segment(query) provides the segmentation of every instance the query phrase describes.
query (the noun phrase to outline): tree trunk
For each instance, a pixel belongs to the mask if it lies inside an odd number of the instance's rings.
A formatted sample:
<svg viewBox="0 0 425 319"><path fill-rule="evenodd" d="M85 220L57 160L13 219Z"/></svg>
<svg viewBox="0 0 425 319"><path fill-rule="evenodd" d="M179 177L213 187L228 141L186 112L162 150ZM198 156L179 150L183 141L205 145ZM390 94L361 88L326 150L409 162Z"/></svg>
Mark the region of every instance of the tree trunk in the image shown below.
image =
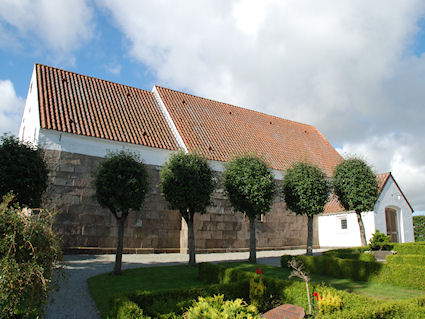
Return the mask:
<svg viewBox="0 0 425 319"><path fill-rule="evenodd" d="M308 229L307 244L307 248L306 255L313 255L313 216L308 215Z"/></svg>
<svg viewBox="0 0 425 319"><path fill-rule="evenodd" d="M117 245L115 263L113 271L113 275L120 275L121 273L122 257L123 245L124 225L126 218L125 214L121 218L117 219L118 225L118 234Z"/></svg>
<svg viewBox="0 0 425 319"><path fill-rule="evenodd" d="M360 231L360 235L361 243L362 246L366 246L367 245L365 233L365 230L362 218L361 216L361 212L356 212L358 222Z"/></svg>
<svg viewBox="0 0 425 319"><path fill-rule="evenodd" d="M311 299L309 289L309 281L307 280L305 280L306 286L307 295L309 308L309 315L312 315L312 310Z"/></svg>
<svg viewBox="0 0 425 319"><path fill-rule="evenodd" d="M255 219L256 219L254 215L253 217L249 217L250 225L250 248L249 263L256 263L256 238Z"/></svg>
<svg viewBox="0 0 425 319"><path fill-rule="evenodd" d="M188 230L188 245L189 261L188 265L193 268L196 264L195 247L194 227L193 223L194 215L193 213L189 212L189 215L186 221L187 222Z"/></svg>

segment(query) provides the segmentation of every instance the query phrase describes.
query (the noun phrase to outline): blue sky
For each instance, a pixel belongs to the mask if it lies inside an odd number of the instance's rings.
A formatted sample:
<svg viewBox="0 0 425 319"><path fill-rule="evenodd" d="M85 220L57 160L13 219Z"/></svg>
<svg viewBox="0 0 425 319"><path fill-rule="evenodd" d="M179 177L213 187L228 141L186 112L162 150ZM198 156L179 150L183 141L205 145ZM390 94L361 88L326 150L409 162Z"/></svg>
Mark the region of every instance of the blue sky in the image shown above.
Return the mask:
<svg viewBox="0 0 425 319"><path fill-rule="evenodd" d="M392 1L341 0L259 1L244 0L238 1L213 0L197 1L126 1L110 0L98 1L0 0L0 133L7 131L17 132L33 66L36 62L148 90L156 84L249 108L316 126L342 154L357 154L366 158L378 173L391 171L416 211L425 211L425 145L424 116L425 86L425 2L420 0Z"/></svg>

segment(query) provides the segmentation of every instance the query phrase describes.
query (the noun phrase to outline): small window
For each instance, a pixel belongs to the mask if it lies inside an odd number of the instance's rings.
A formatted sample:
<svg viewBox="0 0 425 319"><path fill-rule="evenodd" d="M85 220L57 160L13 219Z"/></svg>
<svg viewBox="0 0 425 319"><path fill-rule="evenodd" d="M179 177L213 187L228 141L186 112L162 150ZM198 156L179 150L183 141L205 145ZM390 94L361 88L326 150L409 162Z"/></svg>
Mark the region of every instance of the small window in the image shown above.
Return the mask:
<svg viewBox="0 0 425 319"><path fill-rule="evenodd" d="M340 219L341 229L343 229L343 230L347 229L347 220L346 218L342 218Z"/></svg>

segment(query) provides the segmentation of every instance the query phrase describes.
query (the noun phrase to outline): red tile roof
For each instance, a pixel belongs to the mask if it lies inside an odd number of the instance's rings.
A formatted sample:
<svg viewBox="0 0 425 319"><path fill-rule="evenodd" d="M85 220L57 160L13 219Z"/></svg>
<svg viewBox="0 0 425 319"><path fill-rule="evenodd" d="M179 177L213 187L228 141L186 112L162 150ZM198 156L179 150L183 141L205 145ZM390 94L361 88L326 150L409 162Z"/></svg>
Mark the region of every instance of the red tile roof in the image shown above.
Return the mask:
<svg viewBox="0 0 425 319"><path fill-rule="evenodd" d="M330 214L334 213L345 212L344 208L340 202L337 196L333 193L324 208L324 214ZM393 179L397 186L398 188L398 186L391 174L391 172L386 172L388 173L377 174L376 177L378 184L378 195L380 195L386 183L390 177ZM408 203L406 198L405 198L410 208L411 208L410 204ZM399 191L403 194L401 190ZM412 211L413 213L413 208Z"/></svg>
<svg viewBox="0 0 425 319"><path fill-rule="evenodd" d="M36 63L41 128L55 130L63 132L141 145L170 150L178 149L177 143L158 105L152 92L147 91L95 78L41 65Z"/></svg>
<svg viewBox="0 0 425 319"><path fill-rule="evenodd" d="M339 154L315 127L223 103L168 89L160 87L156 87L160 96L172 118L189 152L196 151L210 160L223 161L229 161L236 155L247 153L255 153L266 158L272 168L279 170L284 170L288 168L295 162L305 160L317 165L323 169L330 177L335 166L343 160Z"/></svg>

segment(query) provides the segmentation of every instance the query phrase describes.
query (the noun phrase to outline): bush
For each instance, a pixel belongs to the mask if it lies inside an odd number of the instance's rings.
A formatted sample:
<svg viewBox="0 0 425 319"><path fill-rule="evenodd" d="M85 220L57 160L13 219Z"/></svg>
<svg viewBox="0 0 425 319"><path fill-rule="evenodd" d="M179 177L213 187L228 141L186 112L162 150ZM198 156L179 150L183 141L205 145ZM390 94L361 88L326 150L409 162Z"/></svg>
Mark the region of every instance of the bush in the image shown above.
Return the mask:
<svg viewBox="0 0 425 319"><path fill-rule="evenodd" d="M369 246L370 250L381 250L379 251L386 250L391 250L394 246L390 244L391 242L391 236L379 232L379 230L375 230L377 231L374 233L372 238L371 238Z"/></svg>
<svg viewBox="0 0 425 319"><path fill-rule="evenodd" d="M215 295L217 296L203 298L199 296L198 301L194 302L192 306L188 310L185 314L185 318L190 319L206 318L217 319L225 318L232 319L240 319L244 318L248 319L253 318L260 318L260 317L255 306L247 305L242 299L230 300L224 301L224 295Z"/></svg>
<svg viewBox="0 0 425 319"><path fill-rule="evenodd" d="M300 260L304 263L307 272L325 275L338 278L347 278L359 281L367 281L371 275L372 276L378 273L382 266L381 264L374 262L347 259L343 259L335 257L330 257L321 255L323 256L297 256L296 258ZM281 265L283 268L287 268L287 261L294 257L289 255L285 255L281 257Z"/></svg>
<svg viewBox="0 0 425 319"><path fill-rule="evenodd" d="M139 308L137 304L129 300L128 297L120 297L122 298L117 298L112 301L111 314L113 314L112 318L121 319L151 319L151 317L143 315L143 310Z"/></svg>
<svg viewBox="0 0 425 319"><path fill-rule="evenodd" d="M400 264L394 263L382 264L375 262L335 258L324 256L297 256L296 258L302 261L305 266L305 270L311 273L319 274L339 278L345 278L357 281L373 281L395 285L400 287L425 290L425 267L411 264ZM281 257L281 266L287 269L287 261L294 257L289 255L285 255Z"/></svg>
<svg viewBox="0 0 425 319"><path fill-rule="evenodd" d="M57 239L51 228L54 214L42 210L38 215L32 215L28 209L21 210L19 207L10 205L13 199L13 195L6 195L0 205L0 307L1 311L0 318L27 317L34 317L40 314L42 306L46 300L48 291L56 286L51 281L52 273L56 263L61 257L61 250Z"/></svg>
<svg viewBox="0 0 425 319"><path fill-rule="evenodd" d="M322 253L322 255L329 257L335 257L343 259L349 259L365 261L376 261L376 259L374 255L370 253L363 253L369 249L369 247L358 247L356 248L347 248L330 250Z"/></svg>
<svg viewBox="0 0 425 319"><path fill-rule="evenodd" d="M394 248L395 252L396 250L398 255L425 255L425 242L418 242L416 243L398 243L394 244Z"/></svg>
<svg viewBox="0 0 425 319"><path fill-rule="evenodd" d="M411 265L422 266L422 268L425 264L425 255L388 255L386 258L386 263L389 264L407 264Z"/></svg>
<svg viewBox="0 0 425 319"><path fill-rule="evenodd" d="M342 309L343 304L342 300L338 295L334 294L332 294L329 290L322 295L320 299L318 298L317 297L317 301L319 313L324 314L329 314Z"/></svg>
<svg viewBox="0 0 425 319"><path fill-rule="evenodd" d="M413 216L414 231L415 239L416 242L421 242L425 241L425 216Z"/></svg>
<svg viewBox="0 0 425 319"><path fill-rule="evenodd" d="M22 143L15 137L6 135L1 138L0 153L0 198L12 191L16 195L16 199L21 205L35 208L40 207L42 195L47 188L48 174L47 166L43 159L42 149L38 149L29 144Z"/></svg>

